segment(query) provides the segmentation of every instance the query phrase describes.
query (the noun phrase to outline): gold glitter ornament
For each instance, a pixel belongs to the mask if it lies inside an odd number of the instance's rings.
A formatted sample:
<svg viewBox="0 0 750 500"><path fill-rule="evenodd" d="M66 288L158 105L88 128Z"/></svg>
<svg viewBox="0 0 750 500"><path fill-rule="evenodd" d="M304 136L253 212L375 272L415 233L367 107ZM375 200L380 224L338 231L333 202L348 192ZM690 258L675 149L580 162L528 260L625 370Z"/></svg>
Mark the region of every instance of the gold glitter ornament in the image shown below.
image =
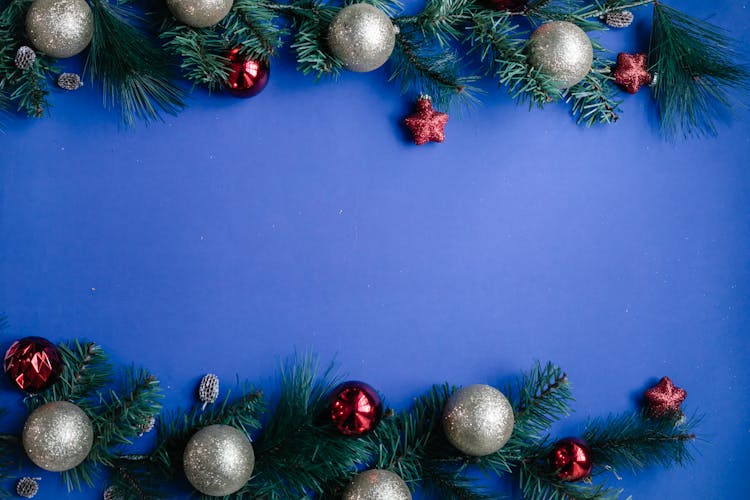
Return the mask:
<svg viewBox="0 0 750 500"><path fill-rule="evenodd" d="M544 24L533 32L527 46L529 64L551 78L557 88L564 89L571 87L580 82L590 72L593 61L593 49L591 41L585 32L575 24L564 21L553 21Z"/></svg>
<svg viewBox="0 0 750 500"><path fill-rule="evenodd" d="M384 12L370 4L362 3L357 3L345 7L340 10L331 22L328 32L328 43L331 53L341 61L346 69L356 72L369 72L381 67L388 59L392 53L395 45L395 37L398 30Z"/></svg>
<svg viewBox="0 0 750 500"><path fill-rule="evenodd" d="M233 427L225 425L210 425L196 432L189 441L183 453L183 466L187 479L194 488L205 495L214 496L225 496L230 495L241 489L251 477L255 461L253 448L247 436L241 431Z"/></svg>
<svg viewBox="0 0 750 500"><path fill-rule="evenodd" d="M395 473L387 470L373 469L357 474L345 491L341 500L411 500L412 497L409 489L401 477Z"/></svg>
<svg viewBox="0 0 750 500"><path fill-rule="evenodd" d="M513 408L507 398L498 390L488 385L478 384L465 387L455 392L448 400L443 412L443 428L449 442L459 450L467 455L476 456L485 456L496 452L502 448L511 437L515 421Z"/></svg>
<svg viewBox="0 0 750 500"><path fill-rule="evenodd" d="M94 28L92 12L86 0L35 0L29 9L25 21L26 33L33 46L38 50L50 56L57 58L67 58L80 53L88 46L92 38Z"/></svg>
<svg viewBox="0 0 750 500"><path fill-rule="evenodd" d="M203 28L212 26L222 21L230 11L233 5L233 0L167 0L167 5L171 13L181 22L191 27L198 28Z"/></svg>
<svg viewBox="0 0 750 500"><path fill-rule="evenodd" d="M82 463L88 455L92 447L94 437L92 424L88 416L77 406L72 403L64 401L58 401L44 404L32 412L26 420L22 435L22 444L28 458L35 464L45 470L56 472L66 471L75 467Z"/></svg>

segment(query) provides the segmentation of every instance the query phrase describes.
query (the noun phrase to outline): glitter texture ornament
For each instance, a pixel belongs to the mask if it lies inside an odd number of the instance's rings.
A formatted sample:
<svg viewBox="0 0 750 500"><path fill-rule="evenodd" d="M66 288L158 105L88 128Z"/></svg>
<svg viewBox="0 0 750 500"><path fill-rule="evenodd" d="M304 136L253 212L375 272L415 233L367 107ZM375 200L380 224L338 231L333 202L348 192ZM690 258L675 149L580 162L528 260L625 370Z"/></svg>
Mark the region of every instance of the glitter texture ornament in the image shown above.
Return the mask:
<svg viewBox="0 0 750 500"><path fill-rule="evenodd" d="M199 383L198 394L199 400L203 403L202 410L209 404L215 403L219 394L219 388L220 386L218 377L214 374L209 373L204 376Z"/></svg>
<svg viewBox="0 0 750 500"><path fill-rule="evenodd" d="M14 63L17 68L23 71L27 70L33 65L36 59L36 54L33 49L27 46L20 46L17 51L14 59Z"/></svg>
<svg viewBox="0 0 750 500"><path fill-rule="evenodd" d="M376 390L367 384L359 381L349 381L341 384L332 390L328 397L331 420L341 434L352 436L360 436L374 429L382 417L382 402Z"/></svg>
<svg viewBox="0 0 750 500"><path fill-rule="evenodd" d="M357 3L342 8L330 23L328 34L328 44L332 54L340 60L346 69L357 72L369 72L381 67L388 59L392 53L394 48L397 29L386 14L374 6L364 3Z"/></svg>
<svg viewBox="0 0 750 500"><path fill-rule="evenodd" d="M37 479L29 477L22 477L16 484L16 492L20 497L27 498L31 498L35 497L39 490Z"/></svg>
<svg viewBox="0 0 750 500"><path fill-rule="evenodd" d="M212 26L222 21L230 11L233 5L233 0L167 0L167 5L170 11L179 21L191 27L198 28L203 28Z"/></svg>
<svg viewBox="0 0 750 500"><path fill-rule="evenodd" d="M225 425L210 425L196 432L189 441L185 448L183 456L183 467L188 480L195 489L206 495L213 496L223 496L230 495L241 489L251 477L255 462L253 448L246 435L241 431L233 427Z"/></svg>
<svg viewBox="0 0 750 500"><path fill-rule="evenodd" d="M625 28L630 26L634 20L634 15L631 11L627 10L617 10L608 13L604 15L602 19L607 26L614 28Z"/></svg>
<svg viewBox="0 0 750 500"><path fill-rule="evenodd" d="M404 124L411 132L415 145L421 145L431 142L443 142L445 138L444 129L449 118L448 113L438 112L433 109L431 98L426 95L422 95L417 99L415 111L404 119Z"/></svg>
<svg viewBox="0 0 750 500"><path fill-rule="evenodd" d="M94 437L92 424L89 418L78 406L66 401L58 401L44 404L32 412L26 420L22 435L23 447L27 455L32 462L43 469L55 472L65 471L75 467L84 461L91 449Z"/></svg>
<svg viewBox="0 0 750 500"><path fill-rule="evenodd" d="M641 53L635 54L622 53L618 54L616 66L613 72L614 82L628 92L634 94L638 92L643 85L650 85L652 81L652 76L647 69L648 63L646 54Z"/></svg>
<svg viewBox="0 0 750 500"><path fill-rule="evenodd" d="M556 472L557 476L560 480L569 482L581 480L589 476L593 467L592 452L586 443L581 439L569 437L559 440L554 446L549 459L551 468Z"/></svg>
<svg viewBox="0 0 750 500"><path fill-rule="evenodd" d="M82 78L77 74L73 73L63 73L58 76L57 81L57 85L61 88L65 90L72 91L76 90L83 86Z"/></svg>
<svg viewBox="0 0 750 500"><path fill-rule="evenodd" d="M73 56L83 51L90 43L94 31L93 14L86 0L35 0L30 7L26 17L26 32L32 44L36 49L56 58L65 58Z"/></svg>
<svg viewBox="0 0 750 500"><path fill-rule="evenodd" d="M450 443L463 453L473 456L484 456L494 453L502 448L510 438L515 423L513 409L507 398L498 390L488 385L478 384L463 388L455 392L448 400L443 412L443 428Z"/></svg>
<svg viewBox="0 0 750 500"><path fill-rule="evenodd" d="M342 496L342 500L410 500L412 497L409 489L406 484L400 476L393 472L385 470L374 469L362 472L356 475Z"/></svg>
<svg viewBox="0 0 750 500"><path fill-rule="evenodd" d="M673 416L677 416L681 414L681 405L687 397L687 391L674 385L672 381L669 377L663 377L656 385L647 390L644 394L645 405L648 413L652 418L659 418Z"/></svg>
<svg viewBox="0 0 750 500"><path fill-rule="evenodd" d="M590 39L582 29L573 23L562 21L553 21L542 25L533 32L527 46L529 64L552 79L556 87L563 89L568 88L580 82L590 72L593 61L593 49Z"/></svg>
<svg viewBox="0 0 750 500"><path fill-rule="evenodd" d="M267 85L270 75L270 67L268 62L260 60L256 60L242 55L239 48L233 48L226 56L229 61L229 74L225 87L228 92L237 97L252 97L260 93Z"/></svg>
<svg viewBox="0 0 750 500"><path fill-rule="evenodd" d="M57 347L47 340L40 337L26 337L13 343L6 352L4 359L4 370L12 383L22 390L31 393L40 392L50 387L58 380L63 368L63 363L61 355Z"/></svg>

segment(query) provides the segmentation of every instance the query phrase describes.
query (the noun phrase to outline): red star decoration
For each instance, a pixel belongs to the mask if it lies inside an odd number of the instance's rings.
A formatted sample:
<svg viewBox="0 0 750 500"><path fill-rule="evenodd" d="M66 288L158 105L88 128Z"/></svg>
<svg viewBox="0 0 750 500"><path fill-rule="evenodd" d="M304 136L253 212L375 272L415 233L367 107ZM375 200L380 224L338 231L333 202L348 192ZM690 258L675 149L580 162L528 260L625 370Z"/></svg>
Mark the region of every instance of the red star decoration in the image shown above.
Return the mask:
<svg viewBox="0 0 750 500"><path fill-rule="evenodd" d="M652 76L647 70L647 56L642 53L633 54L623 53L619 53L617 59L617 63L613 73L615 83L631 94L637 93L643 85L649 85L652 81Z"/></svg>
<svg viewBox="0 0 750 500"><path fill-rule="evenodd" d="M687 392L685 390L675 386L669 377L663 377L657 384L646 391L644 395L647 410L652 417L658 418L672 414L677 414L681 413L680 406L687 396Z"/></svg>
<svg viewBox="0 0 750 500"><path fill-rule="evenodd" d="M445 138L444 128L449 118L448 114L434 111L430 97L426 96L421 96L417 99L415 112L405 118L404 123L410 130L413 136L414 143L417 145L422 145L428 142L443 142Z"/></svg>

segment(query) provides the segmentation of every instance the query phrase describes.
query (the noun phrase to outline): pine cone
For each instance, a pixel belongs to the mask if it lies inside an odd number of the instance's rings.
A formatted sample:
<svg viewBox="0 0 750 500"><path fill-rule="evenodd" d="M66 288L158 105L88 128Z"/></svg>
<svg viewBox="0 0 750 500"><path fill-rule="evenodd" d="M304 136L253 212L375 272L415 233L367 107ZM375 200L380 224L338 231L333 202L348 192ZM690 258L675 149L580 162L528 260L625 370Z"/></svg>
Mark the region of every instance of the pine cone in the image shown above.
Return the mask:
<svg viewBox="0 0 750 500"><path fill-rule="evenodd" d="M39 486L37 482L34 478L28 477L23 477L17 482L16 487L16 491L18 495L24 498L33 498L37 494L39 490Z"/></svg>
<svg viewBox="0 0 750 500"><path fill-rule="evenodd" d="M103 493L103 500L123 500L124 498L119 492L115 486L108 486Z"/></svg>
<svg viewBox="0 0 750 500"><path fill-rule="evenodd" d="M17 51L14 61L16 67L23 71L28 70L34 63L36 59L36 54L33 49L27 46L21 46Z"/></svg>
<svg viewBox="0 0 750 500"><path fill-rule="evenodd" d="M634 20L634 16L632 12L627 10L616 10L608 13L603 16L603 20L606 25L613 28L626 28L630 26Z"/></svg>
<svg viewBox="0 0 750 500"><path fill-rule="evenodd" d="M76 90L83 86L83 83L80 76L74 73L63 73L58 76L57 85L61 88L71 91Z"/></svg>
<svg viewBox="0 0 750 500"><path fill-rule="evenodd" d="M209 373L203 377L200 383L198 393L200 401L203 402L203 409L205 409L206 405L214 403L217 399L219 394L219 380L217 376Z"/></svg>
<svg viewBox="0 0 750 500"><path fill-rule="evenodd" d="M140 434L139 435L141 436L149 432L154 428L156 421L155 417L151 416L147 421L139 425Z"/></svg>

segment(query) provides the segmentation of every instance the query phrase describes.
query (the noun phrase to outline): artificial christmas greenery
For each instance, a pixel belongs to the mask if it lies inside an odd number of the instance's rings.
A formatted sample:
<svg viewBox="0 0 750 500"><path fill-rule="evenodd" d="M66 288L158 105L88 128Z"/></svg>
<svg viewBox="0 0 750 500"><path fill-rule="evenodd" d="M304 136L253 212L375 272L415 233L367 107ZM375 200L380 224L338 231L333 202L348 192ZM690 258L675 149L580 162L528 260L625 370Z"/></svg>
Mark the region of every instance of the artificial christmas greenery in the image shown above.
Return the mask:
<svg viewBox="0 0 750 500"><path fill-rule="evenodd" d="M580 83L561 91L550 78L529 64L526 45L530 30L549 20L565 20L576 24L588 32L608 29L607 20L625 10L653 4L653 21L648 70L655 76L652 90L667 136L715 133L715 119L731 110L733 93L747 88L748 69L739 63L732 40L720 28L689 16L657 0L535 0L512 2L469 0L427 0L422 12L406 15L397 0L365 0L387 13L399 31L390 66L390 79L400 82L402 93L430 95L438 108L446 108L453 102L475 102L481 93L476 83L483 78L492 78L516 100L540 107L556 101L568 102L579 124L611 123L618 120L620 101L610 73L613 62L605 49L594 39L595 59L591 71ZM341 3L316 0L235 0L231 11L220 23L203 29L187 26L171 15L162 2L138 2L134 0L88 0L94 15L94 35L86 61L88 76L102 86L105 105L119 107L126 122L156 118L163 112L175 113L183 106L184 92L173 81L176 71L194 84L216 91L225 86L230 76L229 51L237 48L243 57L268 63L286 43L296 57L299 71L319 77L339 75L344 67L327 46L327 28L336 14L352 0ZM30 116L43 116L48 108L49 80L56 71L53 61L41 53L29 69L22 70L13 65L16 52L26 41L23 18L32 0L0 0L0 106L12 106ZM496 6L513 5L508 11Z"/></svg>
<svg viewBox="0 0 750 500"><path fill-rule="evenodd" d="M515 423L510 440L498 452L479 457L464 455L450 444L443 430L443 409L456 388L447 384L435 386L414 400L412 407L402 412L390 410L370 433L357 437L342 435L330 421L328 396L339 380L330 367L321 373L313 356L295 356L281 367L279 395L269 402L261 391L245 384L204 408L200 400L189 409L160 414L162 397L157 379L147 371L129 367L121 377L113 377L114 370L100 346L90 342L72 342L59 345L64 364L60 379L43 392L23 399L30 411L50 401L70 401L85 411L94 425L94 445L85 462L61 475L69 490L83 489L101 478L108 486L108 498L137 499L172 498L190 492L182 471L182 455L188 441L198 430L217 423L240 429L251 437L256 459L253 476L238 493L226 498L337 498L358 471L365 469L387 469L399 475L412 490L421 490L441 499L498 499L497 483L481 478L515 476L518 494L524 499L545 500L616 498L621 490L608 485L609 478L654 465L671 466L689 461L695 421L675 411L659 418L642 411L591 420L582 436L590 447L595 467L590 480L574 482L563 480L547 459L555 446L549 427L569 413L572 396L567 375L555 364L537 365L504 392L512 400ZM17 437L3 434L0 438L0 479L9 490L23 453ZM133 454L128 446L149 429L148 421L157 416L157 435L151 451Z"/></svg>

